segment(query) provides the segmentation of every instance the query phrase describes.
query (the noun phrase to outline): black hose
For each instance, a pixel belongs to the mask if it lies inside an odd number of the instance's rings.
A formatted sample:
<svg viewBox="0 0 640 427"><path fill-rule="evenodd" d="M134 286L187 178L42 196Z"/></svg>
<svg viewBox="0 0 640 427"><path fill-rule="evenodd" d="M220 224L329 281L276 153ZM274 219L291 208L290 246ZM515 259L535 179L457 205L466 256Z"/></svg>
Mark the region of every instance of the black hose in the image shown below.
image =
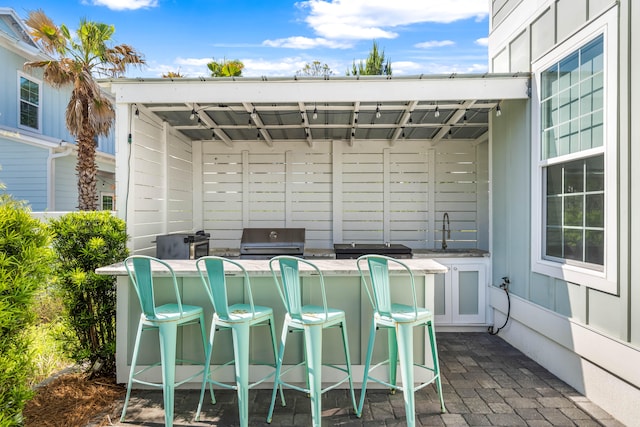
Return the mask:
<svg viewBox="0 0 640 427"><path fill-rule="evenodd" d="M508 290L508 286L510 282L508 278L509 277L504 277L502 278L503 282L500 286L505 292L507 297L508 306L507 315L503 325L496 330L494 332L494 326L492 325L488 327L488 333L492 335L497 335L501 329L503 329L506 325L510 317L510 296Z"/></svg>

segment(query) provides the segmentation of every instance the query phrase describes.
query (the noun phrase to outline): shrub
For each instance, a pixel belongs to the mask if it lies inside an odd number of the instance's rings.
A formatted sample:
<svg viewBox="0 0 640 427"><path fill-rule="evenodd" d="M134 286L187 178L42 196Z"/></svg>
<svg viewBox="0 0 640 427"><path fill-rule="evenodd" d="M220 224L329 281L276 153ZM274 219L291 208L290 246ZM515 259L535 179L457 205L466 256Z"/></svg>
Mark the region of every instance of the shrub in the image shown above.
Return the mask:
<svg viewBox="0 0 640 427"><path fill-rule="evenodd" d="M115 370L115 347L116 281L114 276L102 276L95 273L96 268L121 261L128 255L126 229L124 221L113 216L108 211L82 211L67 214L57 219L50 220L50 225L53 232L53 245L58 261L56 268L57 276L56 285L61 293L64 305L65 319L74 336L66 335L64 340L66 350L71 358L80 363L89 362L93 368L93 373L112 374Z"/></svg>
<svg viewBox="0 0 640 427"><path fill-rule="evenodd" d="M0 194L0 426L22 425L22 411L27 401L32 395L30 382L34 364L30 346L29 331L35 319L34 303L36 294L48 279L51 271L51 263L50 236L45 225L31 216L29 211L22 202L15 201L5 194Z"/></svg>

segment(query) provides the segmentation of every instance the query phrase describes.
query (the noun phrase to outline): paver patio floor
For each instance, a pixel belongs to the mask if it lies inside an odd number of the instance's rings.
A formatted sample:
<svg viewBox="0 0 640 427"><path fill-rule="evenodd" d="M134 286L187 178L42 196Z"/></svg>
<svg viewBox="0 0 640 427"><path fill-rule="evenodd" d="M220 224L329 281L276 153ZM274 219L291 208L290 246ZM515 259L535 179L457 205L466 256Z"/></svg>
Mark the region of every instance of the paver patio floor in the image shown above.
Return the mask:
<svg viewBox="0 0 640 427"><path fill-rule="evenodd" d="M497 336L486 333L446 333L437 333L440 362L443 378L444 397L447 408L447 414L440 414L435 386L427 386L416 394L416 426L623 426L617 420L545 369ZM406 424L402 393L391 394L386 390L368 389L362 418L354 417L347 390L332 390L323 396L323 426L402 426ZM217 405L211 405L207 394L200 423L193 420L199 397L199 390L177 390L174 426L238 426L238 413L235 391L216 390ZM158 390L133 390L125 424L117 422L121 409L114 414L113 425L130 426L164 426L164 413L162 407L162 392ZM287 406L281 407L278 399L271 425L275 427L286 426L307 426L311 424L310 405L306 395L292 390L285 390ZM271 397L271 390L251 390L250 395L250 426L268 426L265 421Z"/></svg>

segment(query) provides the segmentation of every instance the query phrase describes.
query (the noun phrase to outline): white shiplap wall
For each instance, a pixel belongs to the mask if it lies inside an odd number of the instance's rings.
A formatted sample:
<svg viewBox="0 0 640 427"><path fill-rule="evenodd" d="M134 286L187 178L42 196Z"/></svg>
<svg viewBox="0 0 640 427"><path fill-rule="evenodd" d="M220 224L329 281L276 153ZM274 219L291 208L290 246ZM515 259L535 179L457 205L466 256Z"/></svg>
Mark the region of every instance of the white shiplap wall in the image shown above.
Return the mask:
<svg viewBox="0 0 640 427"><path fill-rule="evenodd" d="M243 227L306 227L306 248L331 248L333 243L356 241L378 243L386 241L406 244L415 249L439 247L443 212L449 212L452 233L449 247L488 247L488 243L477 230L488 227L488 212L478 212L479 207L486 210L486 176L477 170L478 163L486 165L486 159L478 160L478 156L486 156L486 151L467 141L447 140L434 147L423 141L404 141L390 148L386 141L360 141L351 146L340 141L318 143L311 147L304 143L288 143L272 148L265 145L237 143L232 149L218 142L202 142L201 151L194 156L202 161L201 178L196 178L195 189L202 185L202 209L203 227L212 234L212 248L238 248Z"/></svg>

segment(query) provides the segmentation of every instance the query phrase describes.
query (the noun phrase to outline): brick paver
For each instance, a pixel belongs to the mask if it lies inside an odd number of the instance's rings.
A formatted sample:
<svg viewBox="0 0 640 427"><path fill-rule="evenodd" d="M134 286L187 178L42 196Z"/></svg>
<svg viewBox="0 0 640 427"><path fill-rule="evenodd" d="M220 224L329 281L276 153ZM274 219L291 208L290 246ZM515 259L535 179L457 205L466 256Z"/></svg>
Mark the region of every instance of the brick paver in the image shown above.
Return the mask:
<svg viewBox="0 0 640 427"><path fill-rule="evenodd" d="M447 414L440 414L437 394L431 385L416 393L416 426L603 426L622 427L620 423L603 410L497 336L481 333L437 333ZM362 418L356 418L350 406L349 394L344 390L332 390L323 396L323 426L406 426L404 406L401 391L391 396L386 390L370 389L367 393ZM213 405L206 399L200 422L193 422L199 396L198 390L177 390L174 426L238 426L238 414L235 391L216 390L217 405ZM125 424L118 423L121 406L111 415L113 425L128 426L155 426L163 424L162 393L157 390L133 390ZM309 399L301 393L286 389L287 407L282 407L278 399L271 426L276 427L311 425ZM265 421L272 390L251 390L249 408L251 426L268 426Z"/></svg>

